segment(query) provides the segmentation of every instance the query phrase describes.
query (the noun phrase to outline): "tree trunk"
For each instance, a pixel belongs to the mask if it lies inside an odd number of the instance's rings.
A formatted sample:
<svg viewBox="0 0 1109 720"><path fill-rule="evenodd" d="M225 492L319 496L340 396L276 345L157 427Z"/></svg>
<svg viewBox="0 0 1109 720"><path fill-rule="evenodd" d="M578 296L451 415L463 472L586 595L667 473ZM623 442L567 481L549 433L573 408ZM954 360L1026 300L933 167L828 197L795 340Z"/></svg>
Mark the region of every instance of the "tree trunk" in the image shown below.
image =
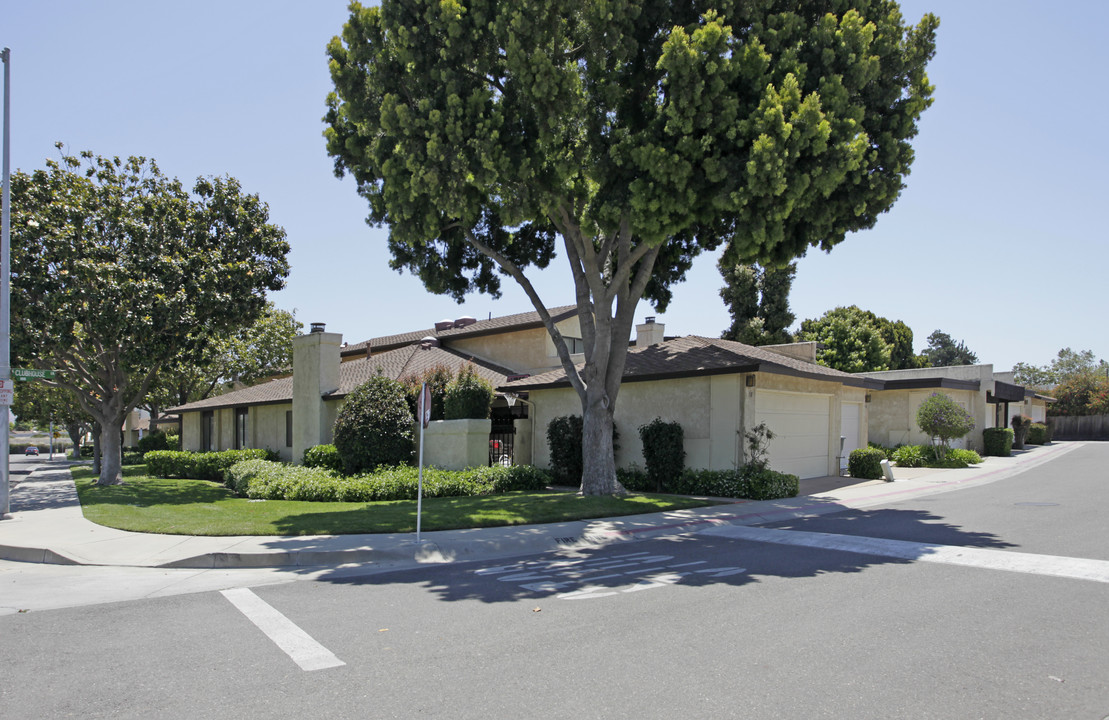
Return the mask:
<svg viewBox="0 0 1109 720"><path fill-rule="evenodd" d="M582 434L583 472L581 487L581 493L585 495L599 495L622 494L627 492L616 477L613 447L613 406L603 402L604 395L603 389L595 385L587 388L586 398L583 402L583 430Z"/></svg>
<svg viewBox="0 0 1109 720"><path fill-rule="evenodd" d="M98 424L93 426L93 472L99 476L102 465L101 440L101 432Z"/></svg>
<svg viewBox="0 0 1109 720"><path fill-rule="evenodd" d="M102 459L98 482L99 485L115 485L122 484L122 465L121 461L122 445L121 423L114 425L102 425L100 435L101 439Z"/></svg>
<svg viewBox="0 0 1109 720"><path fill-rule="evenodd" d="M73 444L73 451L71 455L71 459L76 460L81 460L81 454L82 426L78 423L70 423L65 426L67 433Z"/></svg>

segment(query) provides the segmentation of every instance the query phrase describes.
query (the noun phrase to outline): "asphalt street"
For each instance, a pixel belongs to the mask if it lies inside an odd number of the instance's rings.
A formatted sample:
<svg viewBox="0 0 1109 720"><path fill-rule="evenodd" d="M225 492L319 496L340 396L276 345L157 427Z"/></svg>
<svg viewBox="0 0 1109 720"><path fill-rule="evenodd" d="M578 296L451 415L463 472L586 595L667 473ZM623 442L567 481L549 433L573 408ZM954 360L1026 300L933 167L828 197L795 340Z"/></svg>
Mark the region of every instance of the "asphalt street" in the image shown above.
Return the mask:
<svg viewBox="0 0 1109 720"><path fill-rule="evenodd" d="M0 718L108 717L212 718L219 717L564 717L1095 718L1109 717L1109 583L1096 578L1109 557L1104 539L1109 444L1088 444L1027 472L997 482L873 508L752 528L624 544L607 548L365 574L349 569L316 573L308 580L0 616ZM977 561L981 553L1038 562L1011 571ZM1050 574L1078 559L1093 568L1092 580ZM918 554L888 551L895 547L919 548Z"/></svg>

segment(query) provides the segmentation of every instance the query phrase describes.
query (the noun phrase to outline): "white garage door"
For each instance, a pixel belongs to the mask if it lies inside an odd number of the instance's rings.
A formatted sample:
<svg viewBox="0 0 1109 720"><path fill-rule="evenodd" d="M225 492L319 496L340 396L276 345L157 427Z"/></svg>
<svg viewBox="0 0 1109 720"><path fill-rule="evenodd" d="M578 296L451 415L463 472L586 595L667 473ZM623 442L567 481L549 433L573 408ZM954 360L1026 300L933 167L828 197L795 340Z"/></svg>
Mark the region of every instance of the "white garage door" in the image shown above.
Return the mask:
<svg viewBox="0 0 1109 720"><path fill-rule="evenodd" d="M819 477L828 475L828 463L831 396L811 394L758 390L756 398L755 423L765 422L775 436L770 445L769 459L771 469L794 474L802 478Z"/></svg>

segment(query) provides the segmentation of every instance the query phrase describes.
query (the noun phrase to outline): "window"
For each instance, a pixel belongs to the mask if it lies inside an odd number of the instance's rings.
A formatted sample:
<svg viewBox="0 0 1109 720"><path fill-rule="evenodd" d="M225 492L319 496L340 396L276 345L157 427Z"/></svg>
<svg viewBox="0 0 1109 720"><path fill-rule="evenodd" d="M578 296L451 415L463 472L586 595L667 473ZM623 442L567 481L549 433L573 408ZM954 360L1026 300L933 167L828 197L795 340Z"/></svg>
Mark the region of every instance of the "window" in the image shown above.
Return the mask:
<svg viewBox="0 0 1109 720"><path fill-rule="evenodd" d="M293 447L293 424L292 411L286 411L285 416L286 447Z"/></svg>
<svg viewBox="0 0 1109 720"><path fill-rule="evenodd" d="M200 451L210 451L214 450L213 444L214 434L214 411L204 411L201 415L201 438Z"/></svg>
<svg viewBox="0 0 1109 720"><path fill-rule="evenodd" d="M235 413L235 449L243 449L248 447L247 432L247 428L248 408L236 408Z"/></svg>
<svg viewBox="0 0 1109 720"><path fill-rule="evenodd" d="M564 336L565 341L569 352L572 354L579 354L584 353L584 344L581 338L568 337Z"/></svg>

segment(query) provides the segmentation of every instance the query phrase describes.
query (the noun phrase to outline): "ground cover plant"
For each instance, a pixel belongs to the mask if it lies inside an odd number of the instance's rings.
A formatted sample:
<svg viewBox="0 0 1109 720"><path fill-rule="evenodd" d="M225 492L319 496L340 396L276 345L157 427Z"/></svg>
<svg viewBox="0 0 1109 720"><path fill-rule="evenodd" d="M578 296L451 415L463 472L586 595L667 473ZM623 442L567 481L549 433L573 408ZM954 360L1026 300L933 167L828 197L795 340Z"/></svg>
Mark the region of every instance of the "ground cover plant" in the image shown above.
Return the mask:
<svg viewBox="0 0 1109 720"><path fill-rule="evenodd" d="M407 533L415 531L416 501L408 500L369 503L349 502L257 501L238 497L228 488L208 481L150 477L144 474L142 465L123 468L126 485L98 486L89 468L72 469L85 517L99 524L136 532L216 536L239 535L303 535L369 533ZM423 501L422 527L424 531L546 523L677 510L708 505L713 502L694 498L647 495L588 497L572 492L543 491L539 492L512 492L494 496L428 498Z"/></svg>

